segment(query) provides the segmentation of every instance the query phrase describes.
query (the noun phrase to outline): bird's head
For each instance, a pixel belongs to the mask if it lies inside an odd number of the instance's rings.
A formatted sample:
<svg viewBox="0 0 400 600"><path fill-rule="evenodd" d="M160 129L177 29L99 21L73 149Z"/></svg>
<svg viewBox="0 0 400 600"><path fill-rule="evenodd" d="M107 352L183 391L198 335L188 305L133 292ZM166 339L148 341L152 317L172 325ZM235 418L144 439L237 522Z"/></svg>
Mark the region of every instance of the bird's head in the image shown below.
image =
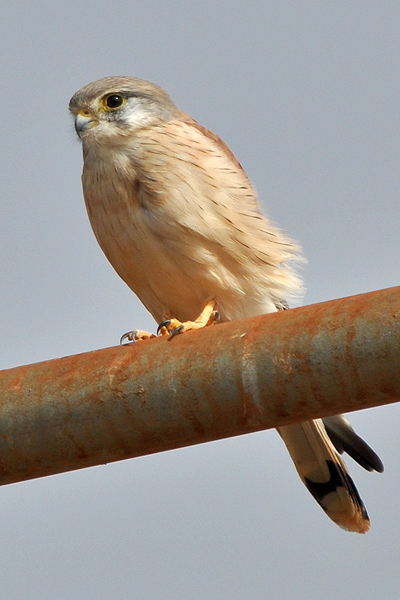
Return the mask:
<svg viewBox="0 0 400 600"><path fill-rule="evenodd" d="M75 119L75 128L78 135L83 141L89 133L101 134L103 141L105 136L111 138L125 131L130 133L138 129L178 118L182 114L166 93L159 87L149 82L140 79L126 76L107 77L86 85L74 94L69 103L69 108Z"/></svg>

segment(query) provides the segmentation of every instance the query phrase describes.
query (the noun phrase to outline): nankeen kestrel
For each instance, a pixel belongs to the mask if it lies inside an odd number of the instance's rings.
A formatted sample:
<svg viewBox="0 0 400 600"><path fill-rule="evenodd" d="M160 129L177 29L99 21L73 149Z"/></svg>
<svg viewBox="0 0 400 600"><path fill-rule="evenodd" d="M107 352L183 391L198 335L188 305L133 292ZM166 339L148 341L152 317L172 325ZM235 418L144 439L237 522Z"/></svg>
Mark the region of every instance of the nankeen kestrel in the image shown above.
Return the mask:
<svg viewBox="0 0 400 600"><path fill-rule="evenodd" d="M299 248L261 213L255 191L241 166L230 150L220 139L177 108L166 92L154 84L132 77L107 77L83 87L72 97L69 107L75 118L75 128L82 142L84 162L82 179L85 202L92 227L99 244L115 270L140 299L161 326L162 332L173 334L210 324L217 320L226 321L268 313L287 308L286 301L302 287L291 263L299 257ZM364 505L340 455L345 450L366 469L382 471L383 465L375 453L354 431L345 417L338 416L283 427L279 430L303 482L331 519L345 529L363 533L369 529L369 519ZM136 332L136 338L147 337L143 332Z"/></svg>

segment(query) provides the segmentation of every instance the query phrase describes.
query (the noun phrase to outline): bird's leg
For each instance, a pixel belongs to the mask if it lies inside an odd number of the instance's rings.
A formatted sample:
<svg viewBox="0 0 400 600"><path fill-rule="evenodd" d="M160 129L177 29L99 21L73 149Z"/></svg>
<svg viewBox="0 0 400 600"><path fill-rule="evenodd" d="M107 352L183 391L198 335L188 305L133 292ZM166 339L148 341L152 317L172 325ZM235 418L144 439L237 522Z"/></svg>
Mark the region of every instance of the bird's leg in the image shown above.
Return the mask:
<svg viewBox="0 0 400 600"><path fill-rule="evenodd" d="M176 335L194 329L199 329L219 322L219 314L216 308L216 304L214 300L210 300L206 305L201 313L195 321L190 321L182 322L175 318L171 317L170 311L164 312L163 320L159 325L157 329L157 335L164 336L170 336L170 340ZM148 339L155 338L155 335L142 330L134 330L128 332L121 336L120 342L121 346L125 341L132 342L142 341Z"/></svg>
<svg viewBox="0 0 400 600"><path fill-rule="evenodd" d="M146 331L138 329L130 331L122 335L120 339L120 345L124 345L125 341L136 343L136 342L154 338L158 336L169 336L171 332L169 330L165 325L165 324L173 322L176 324L176 328L183 324L181 322L175 319L171 319L171 313L167 309L163 316L163 320L160 324L157 330L157 335L155 335Z"/></svg>
<svg viewBox="0 0 400 600"><path fill-rule="evenodd" d="M175 335L183 333L190 330L199 329L217 323L219 320L219 314L216 308L216 304L214 300L210 300L205 306L201 314L197 317L195 321L190 321L182 322L175 318L167 318L169 317L168 313L164 314L165 318L159 325L157 330L157 334L166 335L170 335L171 340Z"/></svg>

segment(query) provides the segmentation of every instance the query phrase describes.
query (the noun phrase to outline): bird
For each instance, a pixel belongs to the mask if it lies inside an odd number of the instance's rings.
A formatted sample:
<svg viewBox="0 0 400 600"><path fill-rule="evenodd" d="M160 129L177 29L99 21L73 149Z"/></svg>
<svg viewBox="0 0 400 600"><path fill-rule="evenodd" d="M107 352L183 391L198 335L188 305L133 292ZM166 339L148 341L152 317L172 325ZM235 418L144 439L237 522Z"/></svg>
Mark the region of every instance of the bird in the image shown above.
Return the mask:
<svg viewBox="0 0 400 600"><path fill-rule="evenodd" d="M158 323L161 334L173 336L214 324L288 309L288 301L302 290L302 281L296 270L296 262L303 256L300 247L270 221L261 210L256 192L240 163L225 143L215 134L181 111L165 91L153 83L132 76L111 76L89 83L72 96L69 106L83 150L82 186L87 211L94 234L102 250L117 273L137 296ZM370 521L364 504L341 456L344 450L367 470L383 472L383 464L375 452L357 435L344 415L283 426L278 429L302 481L331 520L345 530L364 533L369 529ZM142 340L155 335L138 330L125 335L130 340Z"/></svg>

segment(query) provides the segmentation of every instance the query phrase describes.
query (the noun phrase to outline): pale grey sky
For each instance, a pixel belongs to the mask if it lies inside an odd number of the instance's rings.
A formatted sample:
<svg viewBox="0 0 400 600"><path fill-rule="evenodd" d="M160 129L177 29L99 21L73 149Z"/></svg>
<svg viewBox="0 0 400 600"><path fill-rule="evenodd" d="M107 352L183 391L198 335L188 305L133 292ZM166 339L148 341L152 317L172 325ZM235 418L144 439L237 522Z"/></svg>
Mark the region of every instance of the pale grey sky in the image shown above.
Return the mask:
<svg viewBox="0 0 400 600"><path fill-rule="evenodd" d="M135 75L163 86L181 108L226 140L257 187L263 205L274 221L302 243L309 264L304 270L307 290L306 304L399 284L400 216L399 132L400 4L393 1L220 1L186 2L158 0L98 2L18 0L2 9L1 42L2 109L0 274L2 285L0 369L117 344L120 334L133 327L155 329L152 319L108 264L97 245L87 220L80 187L81 153L67 109L70 96L84 84L106 75ZM398 599L400 554L398 405L351 415L353 424L380 454L387 468L383 475L365 473L349 459L347 463L370 513L372 529L365 537L343 532L330 522L304 488L278 435L271 431L0 488L0 596L9 600L103 600L114 599L229 600Z"/></svg>

